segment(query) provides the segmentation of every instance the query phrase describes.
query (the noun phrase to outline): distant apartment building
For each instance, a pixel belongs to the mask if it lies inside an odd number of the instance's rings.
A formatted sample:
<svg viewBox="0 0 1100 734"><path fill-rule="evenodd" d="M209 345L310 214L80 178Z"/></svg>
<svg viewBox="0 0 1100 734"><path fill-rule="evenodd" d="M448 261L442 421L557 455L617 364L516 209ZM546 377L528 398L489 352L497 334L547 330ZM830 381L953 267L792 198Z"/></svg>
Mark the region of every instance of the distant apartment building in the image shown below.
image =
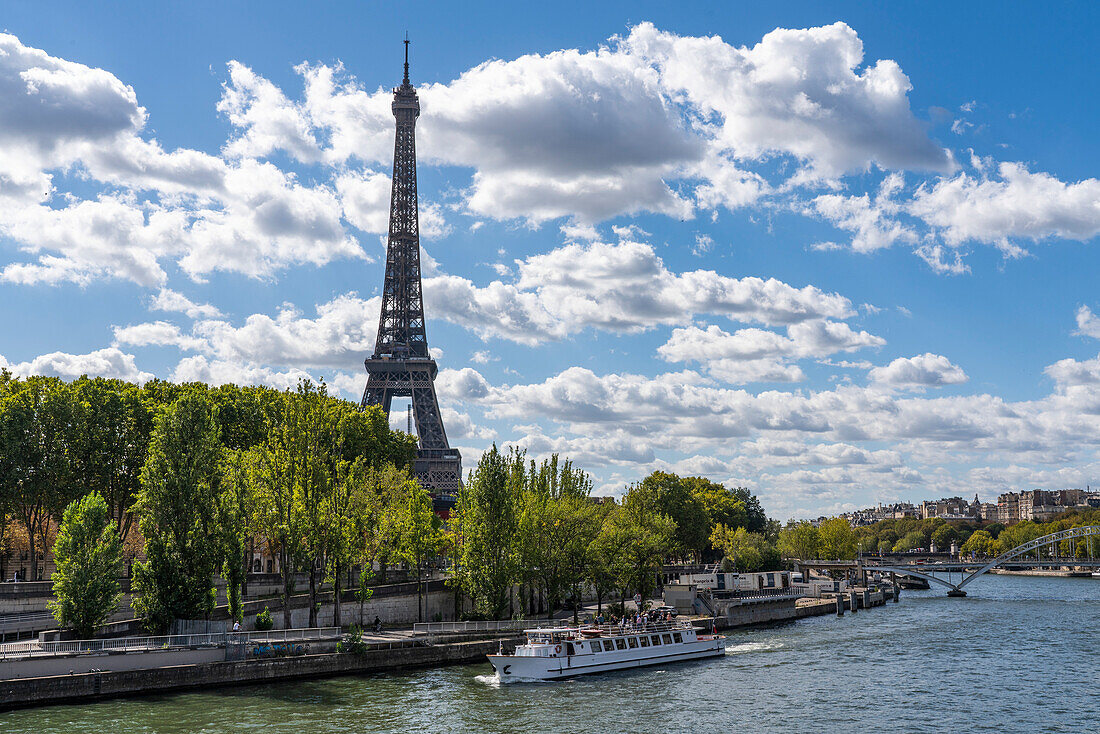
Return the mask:
<svg viewBox="0 0 1100 734"><path fill-rule="evenodd" d="M997 506L997 521L1006 525L1022 521L1046 522L1061 513L1077 508L1084 509L1100 507L1100 493L1095 493L1088 490L1072 489L1050 491L1037 489L1004 493L999 496Z"/></svg>
<svg viewBox="0 0 1100 734"><path fill-rule="evenodd" d="M853 527L867 526L884 520L917 519L940 519L952 521L972 521L997 522L1007 525L1026 520L1042 522L1070 509L1100 509L1100 493L1091 490L1071 489L1051 491L1037 489L1002 493L996 502L981 502L977 494L969 501L960 497L954 497L923 501L918 504L906 503L879 504L875 507L847 512L838 516L848 520ZM817 525L829 518L824 516L810 522Z"/></svg>
<svg viewBox="0 0 1100 734"><path fill-rule="evenodd" d="M1020 521L1020 494L1015 492L1009 492L1000 494L997 501L998 511L997 521L1004 525L1013 524Z"/></svg>
<svg viewBox="0 0 1100 734"><path fill-rule="evenodd" d="M920 518L920 509L909 503L894 503L892 504L880 504L875 507L844 513L839 516L846 519L854 527L870 525L885 520L909 518Z"/></svg>
<svg viewBox="0 0 1100 734"><path fill-rule="evenodd" d="M938 500L921 502L920 513L921 519L939 518L947 520L972 520L979 519L981 515L981 503L976 494L972 503L960 497L945 498Z"/></svg>
<svg viewBox="0 0 1100 734"><path fill-rule="evenodd" d="M919 519L920 515L920 509L910 503L900 503L892 506L891 519Z"/></svg>

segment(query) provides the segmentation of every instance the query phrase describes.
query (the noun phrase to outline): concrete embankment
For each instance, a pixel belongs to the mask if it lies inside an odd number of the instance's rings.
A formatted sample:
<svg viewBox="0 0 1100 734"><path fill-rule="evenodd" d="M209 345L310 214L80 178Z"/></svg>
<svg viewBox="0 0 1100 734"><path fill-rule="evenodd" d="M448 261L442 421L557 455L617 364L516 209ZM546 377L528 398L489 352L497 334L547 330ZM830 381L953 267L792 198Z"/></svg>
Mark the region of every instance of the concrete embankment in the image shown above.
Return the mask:
<svg viewBox="0 0 1100 734"><path fill-rule="evenodd" d="M241 684L258 684L285 680L395 671L412 668L484 661L485 655L496 651L502 642L507 646L513 646L523 641L517 638L501 639L494 639L388 649L371 649L362 654L330 653L292 657L170 666L141 670L108 671L0 681L0 710L63 703L85 702L128 695L172 692L197 688Z"/></svg>
<svg viewBox="0 0 1100 734"><path fill-rule="evenodd" d="M726 613L715 617L704 617L696 620L696 625L707 626L713 623L721 630L785 622L813 616L835 614L838 609L838 600L834 598L804 599L755 600L751 603L743 603L727 607ZM883 605L892 594L886 591L865 591L861 589L840 596L840 609L849 612L855 610Z"/></svg>

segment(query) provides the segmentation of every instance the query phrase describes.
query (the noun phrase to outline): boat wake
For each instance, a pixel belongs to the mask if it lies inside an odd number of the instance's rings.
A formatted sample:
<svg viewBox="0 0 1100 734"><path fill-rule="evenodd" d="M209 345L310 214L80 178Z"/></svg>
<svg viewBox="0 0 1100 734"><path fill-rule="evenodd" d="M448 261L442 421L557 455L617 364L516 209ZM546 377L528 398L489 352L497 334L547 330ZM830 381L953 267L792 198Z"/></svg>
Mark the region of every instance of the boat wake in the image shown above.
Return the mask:
<svg viewBox="0 0 1100 734"><path fill-rule="evenodd" d="M782 648L784 645L778 642L750 642L740 644L727 646L725 651L727 655L731 655L770 651Z"/></svg>
<svg viewBox="0 0 1100 734"><path fill-rule="evenodd" d="M495 688L500 687L501 682L498 674L494 673L493 675L478 675L474 676L474 680L478 683Z"/></svg>

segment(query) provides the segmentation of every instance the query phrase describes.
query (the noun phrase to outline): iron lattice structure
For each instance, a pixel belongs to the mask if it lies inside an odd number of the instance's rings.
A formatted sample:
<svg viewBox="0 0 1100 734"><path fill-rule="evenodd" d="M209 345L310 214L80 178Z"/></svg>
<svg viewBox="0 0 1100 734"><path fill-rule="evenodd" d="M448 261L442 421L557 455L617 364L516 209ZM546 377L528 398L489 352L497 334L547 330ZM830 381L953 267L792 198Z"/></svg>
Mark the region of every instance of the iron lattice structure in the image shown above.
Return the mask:
<svg viewBox="0 0 1100 734"><path fill-rule="evenodd" d="M956 595L965 596L964 587L975 579L997 567L1038 567L1056 565L1079 566L1093 568L1100 566L1100 560L1095 559L1092 553L1092 543L1088 545L1088 559L1075 557L1075 548L1071 547L1070 556L1063 558L1058 555L1056 549L1064 541L1073 541L1084 538L1100 538L1100 526L1091 525L1074 527L1034 539L1013 548L990 560L976 570L970 571L978 562L960 562L945 564L925 565L867 565L868 570L885 571L917 577L946 586ZM1037 552L1047 547L1051 547L1051 555L1044 559L1038 552L1035 560L1018 561L1014 559L1032 552ZM960 583L955 583L936 576L937 571L949 573L957 571L960 575Z"/></svg>
<svg viewBox="0 0 1100 734"><path fill-rule="evenodd" d="M410 397L419 443L413 474L422 486L442 499L454 498L461 487L461 457L458 450L450 448L440 413L434 383L438 368L427 347L421 280L415 141L415 124L420 112L418 96L409 79L408 44L406 39L403 84L395 89L392 110L396 120L396 129L386 267L375 352L365 362L368 378L361 406L380 405L388 417L393 397Z"/></svg>

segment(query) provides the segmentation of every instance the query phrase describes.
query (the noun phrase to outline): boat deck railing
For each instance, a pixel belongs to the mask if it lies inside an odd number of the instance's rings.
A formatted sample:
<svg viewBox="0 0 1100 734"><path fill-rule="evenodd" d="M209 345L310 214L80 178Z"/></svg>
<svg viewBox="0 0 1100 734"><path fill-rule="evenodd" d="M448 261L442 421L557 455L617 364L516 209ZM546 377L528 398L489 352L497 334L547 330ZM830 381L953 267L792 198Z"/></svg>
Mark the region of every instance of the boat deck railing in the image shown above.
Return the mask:
<svg viewBox="0 0 1100 734"><path fill-rule="evenodd" d="M583 637L586 633L599 632L601 636L619 636L639 634L670 632L680 632L693 629L692 623L685 621L668 621L646 622L639 625L632 622L623 624L587 624L575 625L571 624L561 627L528 628L529 633L535 634L542 632L549 634L559 634L565 630L576 631Z"/></svg>

